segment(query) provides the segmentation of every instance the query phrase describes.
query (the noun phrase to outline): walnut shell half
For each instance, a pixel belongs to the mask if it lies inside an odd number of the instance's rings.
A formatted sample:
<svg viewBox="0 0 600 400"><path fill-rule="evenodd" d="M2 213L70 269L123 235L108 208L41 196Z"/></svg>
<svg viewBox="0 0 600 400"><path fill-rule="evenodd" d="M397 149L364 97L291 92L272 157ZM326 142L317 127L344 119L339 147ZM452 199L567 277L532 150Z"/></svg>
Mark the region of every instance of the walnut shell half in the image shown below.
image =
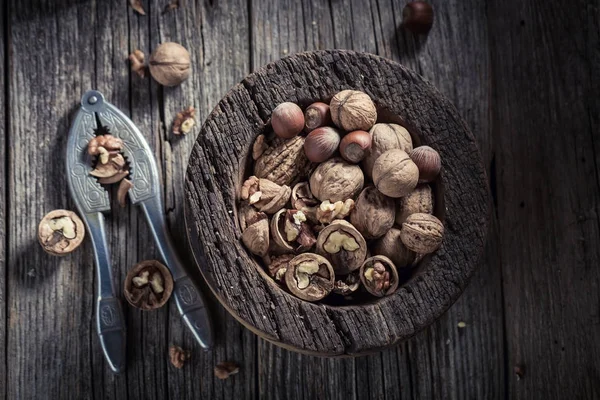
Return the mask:
<svg viewBox="0 0 600 400"><path fill-rule="evenodd" d="M366 257L367 247L365 239L355 227L345 220L334 220L331 224L324 228L319 234L317 238L317 253L324 256L331 262L335 272L340 275L347 274L359 268Z"/></svg>
<svg viewBox="0 0 600 400"><path fill-rule="evenodd" d="M285 276L285 281L288 288L295 296L307 301L316 301L320 300L329 294L332 290L334 286L335 275L332 266L327 259L319 255L312 253L306 253L297 256L289 262Z"/></svg>
<svg viewBox="0 0 600 400"><path fill-rule="evenodd" d="M360 269L360 278L366 290L373 295L379 297L387 296L394 293L398 287L399 279L397 270L393 262L389 258L379 255L367 259L362 265Z"/></svg>

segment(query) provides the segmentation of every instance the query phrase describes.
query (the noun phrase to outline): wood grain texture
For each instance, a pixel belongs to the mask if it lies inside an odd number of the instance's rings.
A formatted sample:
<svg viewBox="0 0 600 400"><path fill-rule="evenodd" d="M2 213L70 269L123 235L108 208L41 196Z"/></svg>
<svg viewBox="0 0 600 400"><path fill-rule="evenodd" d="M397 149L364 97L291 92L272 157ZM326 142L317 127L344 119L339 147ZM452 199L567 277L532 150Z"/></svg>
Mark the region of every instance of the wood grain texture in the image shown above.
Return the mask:
<svg viewBox="0 0 600 400"><path fill-rule="evenodd" d="M592 399L600 397L600 355L598 294L600 287L600 187L598 163L600 136L598 121L600 110L598 101L600 41L598 29L600 14L598 4L582 1L567 4L559 2L540 3L504 2L492 1L489 7L493 73L495 88L493 122L497 162L497 193L505 309L508 369L522 364L526 375L520 380L512 373L508 380L509 396L516 398L541 397L555 399L567 397Z"/></svg>
<svg viewBox="0 0 600 400"><path fill-rule="evenodd" d="M187 210L186 218L194 255L208 261L200 266L204 276L218 297L239 319L269 340L314 354L359 354L384 348L410 337L438 318L457 298L476 267L482 252L488 216L487 182L473 138L451 104L428 83L400 65L378 57L347 51L325 51L298 54L267 65L244 79L243 84L233 88L210 115L193 150L186 178ZM237 220L236 197L244 175L247 155L256 136L263 131L263 123L276 105L284 101L293 101L303 105L328 97L348 87L366 91L378 105L382 121L396 115L421 141L437 148L442 158L446 230L443 244L420 269L415 278L407 283L394 294L375 303L343 308L307 303L285 293L271 280L256 272L262 269L250 258L238 239L241 235Z"/></svg>
<svg viewBox="0 0 600 400"><path fill-rule="evenodd" d="M7 286L7 282L6 278L7 272L6 262L7 258L6 249L6 243L7 237L5 233L7 228L6 213L7 185L6 154L8 149L6 146L6 138L8 123L8 108L7 104L8 88L6 85L6 74L9 65L6 50L8 47L8 38L6 34L8 30L6 4L1 4L0 9L0 64L5 72L0 75L0 148L2 152L0 155L0 397L6 398L7 388L6 366L7 364L6 343L7 329L8 331L6 312Z"/></svg>

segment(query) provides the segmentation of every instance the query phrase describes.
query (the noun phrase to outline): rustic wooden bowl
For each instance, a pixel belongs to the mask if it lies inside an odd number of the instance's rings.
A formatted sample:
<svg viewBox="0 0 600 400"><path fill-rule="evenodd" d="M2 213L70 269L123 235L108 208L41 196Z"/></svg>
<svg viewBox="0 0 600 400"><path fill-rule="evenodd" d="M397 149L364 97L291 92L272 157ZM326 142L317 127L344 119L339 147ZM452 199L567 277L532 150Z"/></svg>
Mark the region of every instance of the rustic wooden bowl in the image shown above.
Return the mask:
<svg viewBox="0 0 600 400"><path fill-rule="evenodd" d="M249 329L265 339L292 350L319 355L356 355L386 348L412 336L439 318L461 294L482 257L487 228L489 201L485 171L473 136L452 104L428 82L414 72L392 61L369 54L338 50L297 54L272 63L251 74L229 92L207 118L191 154L186 179L186 224L193 253L204 277L217 298L230 313ZM243 248L237 213L237 203L240 185L249 171L252 142L263 130L272 110L281 102L292 101L304 106L348 88L361 90L369 94L377 104L380 120L401 122L410 131L416 143L430 145L439 151L443 163L442 176L434 186L437 202L436 214L443 219L446 232L441 248L423 261L413 277L392 295L362 305L336 306L309 303L286 293L264 271L261 265Z"/></svg>

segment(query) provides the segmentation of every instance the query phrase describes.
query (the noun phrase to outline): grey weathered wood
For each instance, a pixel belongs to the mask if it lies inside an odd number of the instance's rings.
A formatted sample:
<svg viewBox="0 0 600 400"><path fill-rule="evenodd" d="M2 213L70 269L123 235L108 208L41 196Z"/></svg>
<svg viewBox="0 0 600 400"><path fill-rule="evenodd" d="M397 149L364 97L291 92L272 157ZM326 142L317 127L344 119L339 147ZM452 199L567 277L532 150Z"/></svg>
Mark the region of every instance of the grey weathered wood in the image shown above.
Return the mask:
<svg viewBox="0 0 600 400"><path fill-rule="evenodd" d="M7 324L6 305L7 293L6 270L6 218L7 172L5 169L6 163L6 140L8 115L7 112L7 104L8 87L5 81L6 74L0 75L0 148L2 152L0 155L0 268L0 397L6 397L7 389L6 366L7 355L6 352L6 337L8 328ZM5 72L8 65L8 59L4 49L8 47L8 37L6 37L4 28L8 26L6 18L7 16L5 4L1 4L0 9L0 24L3 29L0 29L0 64Z"/></svg>
<svg viewBox="0 0 600 400"><path fill-rule="evenodd" d="M597 3L582 1L569 3L551 2L533 5L515 1L492 1L489 6L493 75L495 90L492 126L496 143L497 195L505 311L509 396L517 398L600 398L600 355L598 293L600 289L600 187L598 163L600 152L599 117L600 69L598 24L600 13ZM519 381L511 369L518 364L524 365L525 377Z"/></svg>

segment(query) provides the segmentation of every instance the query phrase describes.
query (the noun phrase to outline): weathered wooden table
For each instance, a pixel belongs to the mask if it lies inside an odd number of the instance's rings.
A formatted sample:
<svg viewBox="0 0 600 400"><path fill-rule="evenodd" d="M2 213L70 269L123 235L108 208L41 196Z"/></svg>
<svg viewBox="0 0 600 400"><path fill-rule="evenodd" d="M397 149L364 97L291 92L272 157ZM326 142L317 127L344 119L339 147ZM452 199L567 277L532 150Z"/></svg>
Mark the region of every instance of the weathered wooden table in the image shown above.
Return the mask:
<svg viewBox="0 0 600 400"><path fill-rule="evenodd" d="M161 14L168 0L142 0L147 16L136 15L125 0L3 0L0 10L0 93L0 393L6 399L126 398L281 399L504 398L600 399L600 99L599 1L533 2L510 0L435 0L435 25L428 38L414 38L399 29L404 1L378 0L282 1L272 0L181 0L182 8ZM291 53L318 48L349 48L395 59L423 74L451 99L469 123L479 143L487 169L495 205L485 260L463 296L440 321L398 348L363 358L323 359L288 352L258 339L212 301L219 343L212 352L203 353L183 328L173 304L150 314L127 308L129 369L119 377L110 373L102 357L92 319L95 277L90 243L67 258L48 257L35 240L38 220L54 208L74 208L67 192L63 154L70 123L82 92L93 87L99 89L139 125L160 160L168 218L182 253L188 254L183 222L183 178L194 135L174 138L169 129L176 112L190 105L197 107L201 122L229 88L257 67ZM161 41L179 41L191 51L195 67L192 77L180 87L169 89L130 73L126 57L135 48L148 53ZM109 219L110 243L118 286L134 262L158 257L146 222L136 208L115 209ZM166 354L171 343L192 349L192 359L181 371L172 367ZM213 376L213 365L223 359L240 362L241 373L223 382ZM513 368L519 364L524 372L520 380Z"/></svg>

